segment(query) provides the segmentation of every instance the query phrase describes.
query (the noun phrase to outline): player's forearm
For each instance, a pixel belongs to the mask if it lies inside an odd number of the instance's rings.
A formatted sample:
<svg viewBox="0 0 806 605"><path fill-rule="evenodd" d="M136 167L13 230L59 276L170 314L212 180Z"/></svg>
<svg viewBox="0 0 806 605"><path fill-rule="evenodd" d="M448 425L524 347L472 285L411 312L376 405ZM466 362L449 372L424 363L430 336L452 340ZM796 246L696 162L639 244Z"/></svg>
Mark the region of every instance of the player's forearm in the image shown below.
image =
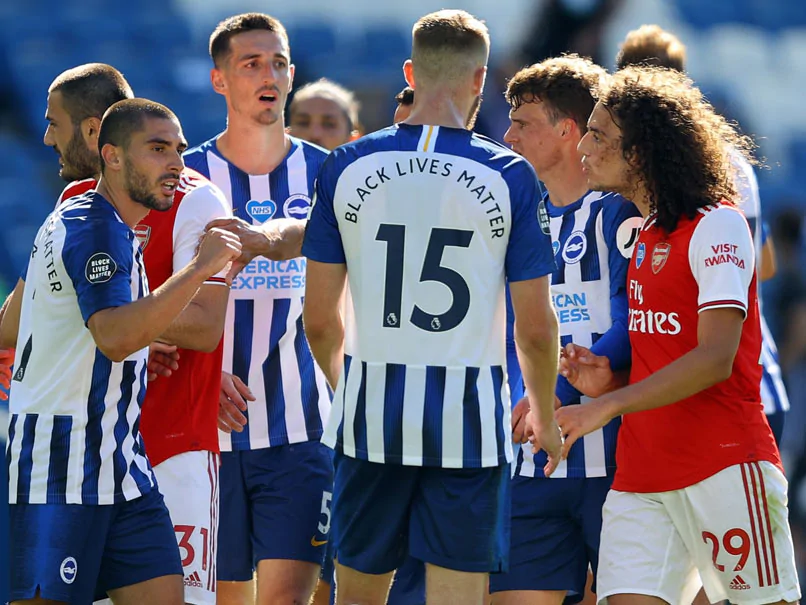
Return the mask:
<svg viewBox="0 0 806 605"><path fill-rule="evenodd" d="M16 348L21 310L21 304L24 291L25 282L21 279L19 279L14 289L5 300L0 310L0 347L5 348Z"/></svg>
<svg viewBox="0 0 806 605"><path fill-rule="evenodd" d="M261 242L259 249L253 250L255 256L263 256L273 261L288 260L301 256L301 251L305 230L305 221L289 218L268 221L261 226L261 230L265 236L265 242Z"/></svg>
<svg viewBox="0 0 806 605"><path fill-rule="evenodd" d="M160 336L159 340L175 345L181 348L204 352L211 352L217 348L223 333L226 315L229 290L224 284L211 284L203 286L199 292L173 321L165 332ZM207 288L206 296L202 297L202 295Z"/></svg>
<svg viewBox="0 0 806 605"><path fill-rule="evenodd" d="M305 327L306 335L312 353L317 363L324 373L331 388L334 391L339 381L344 359L344 325L338 313L327 322L312 324L306 322Z"/></svg>
<svg viewBox="0 0 806 605"><path fill-rule="evenodd" d="M540 329L532 333L523 334L519 329L517 321L515 327L515 340L526 391L529 395L531 413L542 422L549 422L553 421L555 391L556 385L560 344L556 316L551 312L540 324Z"/></svg>
<svg viewBox="0 0 806 605"><path fill-rule="evenodd" d="M732 361L732 355L730 365L726 363L725 356L703 347L699 346L673 362L639 382L603 396L600 401L606 401L611 410L611 417L663 407L683 400L729 378Z"/></svg>
<svg viewBox="0 0 806 605"><path fill-rule="evenodd" d="M146 347L161 336L193 297L208 276L192 264L171 277L162 285L146 297L119 307L104 309L93 314L88 321L88 326L99 349L112 361L119 362L135 352Z"/></svg>

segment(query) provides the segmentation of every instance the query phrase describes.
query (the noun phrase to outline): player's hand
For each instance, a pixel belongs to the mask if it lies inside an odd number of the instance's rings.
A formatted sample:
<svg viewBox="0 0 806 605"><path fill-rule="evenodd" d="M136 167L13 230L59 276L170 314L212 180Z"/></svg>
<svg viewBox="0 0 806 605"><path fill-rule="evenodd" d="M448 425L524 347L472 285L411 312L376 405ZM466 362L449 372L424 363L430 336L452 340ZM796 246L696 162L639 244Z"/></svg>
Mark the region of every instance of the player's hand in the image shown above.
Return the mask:
<svg viewBox="0 0 806 605"><path fill-rule="evenodd" d="M180 356L175 345L171 345L164 343L155 341L149 345L149 354L147 368L147 380L150 382L161 376L166 378L171 376L173 371L178 369Z"/></svg>
<svg viewBox="0 0 806 605"><path fill-rule="evenodd" d="M559 366L559 373L566 378L575 388L588 397L598 397L613 389L615 377L607 357L594 354L588 348L569 343L561 354Z"/></svg>
<svg viewBox="0 0 806 605"><path fill-rule="evenodd" d="M205 233L200 242L196 256L193 262L207 277L217 274L229 264L240 257L242 250L241 241L237 235L223 229L213 228ZM232 279L230 270L227 276L227 283L231 286Z"/></svg>
<svg viewBox="0 0 806 605"><path fill-rule="evenodd" d="M265 234L255 226L237 217L228 217L213 220L205 226L205 230L218 229L223 229L235 235L240 239L242 247L240 256L233 261L228 276L229 282L250 262L258 256L264 255L269 247L269 241Z"/></svg>
<svg viewBox="0 0 806 605"><path fill-rule="evenodd" d="M529 438L533 445L533 452L536 454L541 449L545 451L547 455L547 462L543 469L546 477L549 477L556 469L562 459L563 445L563 440L562 435L556 421L552 419L550 422L540 422L532 412L527 415L526 420L530 427L532 434Z"/></svg>
<svg viewBox="0 0 806 605"><path fill-rule="evenodd" d="M529 413L530 409L528 397L522 397L512 410L512 438L515 443L526 443L528 439L526 430L527 426L526 418Z"/></svg>
<svg viewBox="0 0 806 605"><path fill-rule="evenodd" d="M577 405L565 406L555 412L555 418L564 437L563 458L567 457L568 453L575 442L580 438L606 425L614 417L613 408L606 396L597 400Z"/></svg>
<svg viewBox="0 0 806 605"><path fill-rule="evenodd" d="M14 361L15 353L15 349L12 348L8 349L0 349L0 384L3 388L0 392L0 400L8 400L8 391L10 388L10 384L12 377L12 368Z"/></svg>
<svg viewBox="0 0 806 605"><path fill-rule="evenodd" d="M247 419L242 412L247 411L247 401L252 401L256 399L247 385L237 376L222 371L218 423L219 429L230 434L233 430L241 433L247 423Z"/></svg>

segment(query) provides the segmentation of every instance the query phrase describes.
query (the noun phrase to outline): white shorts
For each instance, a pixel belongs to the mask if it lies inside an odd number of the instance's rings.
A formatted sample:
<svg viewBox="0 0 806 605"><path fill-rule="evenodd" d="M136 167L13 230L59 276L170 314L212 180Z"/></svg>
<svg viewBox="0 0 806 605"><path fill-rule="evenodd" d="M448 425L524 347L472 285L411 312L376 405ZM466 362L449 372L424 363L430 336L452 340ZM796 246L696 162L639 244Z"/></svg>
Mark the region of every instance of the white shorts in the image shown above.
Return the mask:
<svg viewBox="0 0 806 605"><path fill-rule="evenodd" d="M220 455L207 451L194 451L176 455L154 467L156 478L173 523L184 570L184 583L185 603L196 605L216 605L216 559L218 528L219 490L218 484ZM96 601L94 605L112 605L109 599Z"/></svg>
<svg viewBox="0 0 806 605"><path fill-rule="evenodd" d="M781 601L794 602L801 598L795 564L793 544L788 522L787 481L779 469L767 461L732 466L694 485L675 491L645 494L610 490L604 506L597 583L598 600L601 604L609 596L619 594L640 594L658 597L673 605L690 605L702 582L711 604L726 599L737 605L759 605Z"/></svg>

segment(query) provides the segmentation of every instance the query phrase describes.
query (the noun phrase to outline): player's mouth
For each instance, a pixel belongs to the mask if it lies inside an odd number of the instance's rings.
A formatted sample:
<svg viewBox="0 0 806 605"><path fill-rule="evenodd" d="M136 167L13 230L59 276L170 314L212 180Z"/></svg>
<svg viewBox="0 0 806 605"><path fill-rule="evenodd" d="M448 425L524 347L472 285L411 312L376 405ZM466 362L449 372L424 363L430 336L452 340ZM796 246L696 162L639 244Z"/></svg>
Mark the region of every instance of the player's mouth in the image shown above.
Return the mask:
<svg viewBox="0 0 806 605"><path fill-rule="evenodd" d="M161 181L160 186L162 193L167 197L173 196L179 182L178 179L168 179Z"/></svg>
<svg viewBox="0 0 806 605"><path fill-rule="evenodd" d="M272 106L278 102L279 96L276 92L264 92L259 95L258 100L263 104Z"/></svg>

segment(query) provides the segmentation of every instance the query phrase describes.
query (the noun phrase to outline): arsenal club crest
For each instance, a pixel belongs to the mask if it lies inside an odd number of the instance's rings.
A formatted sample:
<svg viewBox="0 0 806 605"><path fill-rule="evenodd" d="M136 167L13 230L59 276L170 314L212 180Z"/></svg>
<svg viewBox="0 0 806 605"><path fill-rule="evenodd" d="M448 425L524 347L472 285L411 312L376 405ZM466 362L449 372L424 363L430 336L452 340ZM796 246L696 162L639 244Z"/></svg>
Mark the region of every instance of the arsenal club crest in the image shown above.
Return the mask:
<svg viewBox="0 0 806 605"><path fill-rule="evenodd" d="M141 249L145 249L150 237L151 231L151 226L141 224L137 224L134 229L135 236L136 236L140 243Z"/></svg>
<svg viewBox="0 0 806 605"><path fill-rule="evenodd" d="M658 274L662 269L666 263L671 250L671 244L667 243L659 243L653 248L651 259L651 267L654 274Z"/></svg>

